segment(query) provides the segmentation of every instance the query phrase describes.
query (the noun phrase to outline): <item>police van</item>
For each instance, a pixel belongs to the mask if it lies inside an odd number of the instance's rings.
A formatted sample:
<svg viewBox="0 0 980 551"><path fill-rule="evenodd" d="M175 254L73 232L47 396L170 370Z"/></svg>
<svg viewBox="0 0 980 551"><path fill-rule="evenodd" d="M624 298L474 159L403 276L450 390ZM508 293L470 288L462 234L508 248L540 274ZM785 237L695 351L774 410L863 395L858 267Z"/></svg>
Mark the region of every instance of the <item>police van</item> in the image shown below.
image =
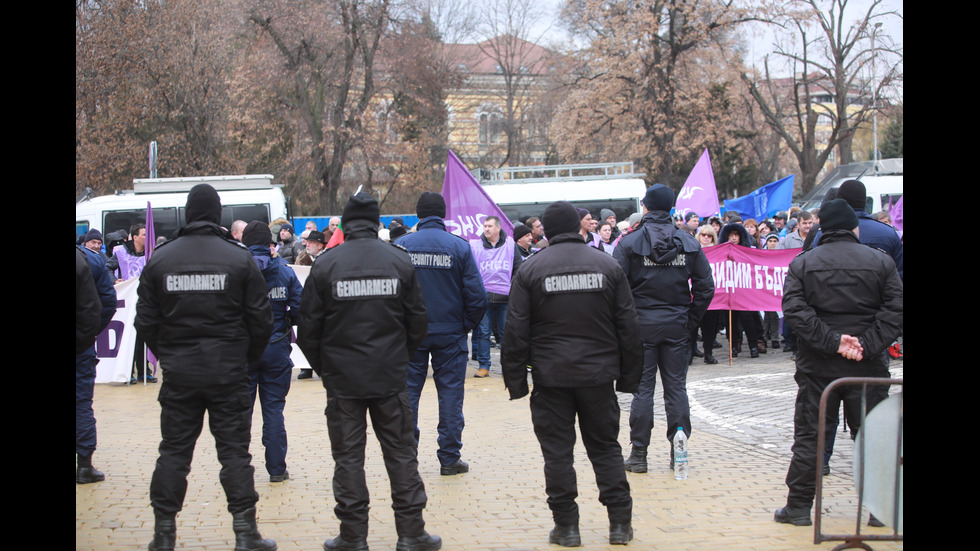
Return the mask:
<svg viewBox="0 0 980 551"><path fill-rule="evenodd" d="M145 222L148 203L152 211L155 235L172 238L185 223L185 206L188 193L196 184L207 183L216 188L222 204L221 225L229 229L234 220L271 222L279 218L288 218L287 199L280 186L274 185L272 175L248 175L145 179L134 179L134 190L119 191L113 195L94 197L83 196L76 204L76 235L82 235L94 228L102 232L103 236L121 229L128 231L132 225Z"/></svg>
<svg viewBox="0 0 980 551"><path fill-rule="evenodd" d="M642 174L633 173L633 162L508 167L487 171L477 171L476 176L490 197L514 224L530 216L541 216L547 206L556 201L566 201L578 208L584 208L598 218L601 209L609 209L615 212L617 220L625 220L635 212L641 212L640 204L647 187Z"/></svg>

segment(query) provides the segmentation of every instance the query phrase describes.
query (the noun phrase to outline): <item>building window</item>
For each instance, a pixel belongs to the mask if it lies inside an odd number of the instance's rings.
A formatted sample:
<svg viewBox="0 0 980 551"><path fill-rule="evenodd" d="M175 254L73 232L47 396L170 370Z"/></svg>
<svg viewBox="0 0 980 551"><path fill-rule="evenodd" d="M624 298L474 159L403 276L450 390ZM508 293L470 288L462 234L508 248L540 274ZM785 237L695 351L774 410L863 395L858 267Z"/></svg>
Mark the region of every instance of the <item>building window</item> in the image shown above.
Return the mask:
<svg viewBox="0 0 980 551"><path fill-rule="evenodd" d="M498 141L501 130L501 125L503 118L499 108L495 105L491 104L483 104L477 112L478 130L478 143L485 145L493 144Z"/></svg>

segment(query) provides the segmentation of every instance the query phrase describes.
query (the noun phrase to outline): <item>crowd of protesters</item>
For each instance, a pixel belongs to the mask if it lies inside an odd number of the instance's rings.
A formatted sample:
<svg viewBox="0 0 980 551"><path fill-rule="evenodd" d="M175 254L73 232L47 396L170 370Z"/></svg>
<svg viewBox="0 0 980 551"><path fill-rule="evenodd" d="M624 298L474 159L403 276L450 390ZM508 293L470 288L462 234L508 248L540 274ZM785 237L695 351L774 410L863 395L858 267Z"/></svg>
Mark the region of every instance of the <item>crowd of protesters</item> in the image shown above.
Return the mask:
<svg viewBox="0 0 980 551"><path fill-rule="evenodd" d="M686 393L686 370L696 356L714 365L719 333L725 332L733 358L747 349L751 358L781 348L797 361L797 335L779 312L707 310L715 289L704 249L724 243L765 250L799 249L801 253L821 245L821 211L792 208L760 221L731 212L703 218L693 213L670 214L675 194L664 186L654 185L642 200L643 211L620 221L610 208L595 213L563 202L552 204L542 217L524 217L508 236L495 216L485 218L482 237L467 244L446 232L446 206L440 194L423 193L418 206L419 226L409 229L398 216L386 227L380 223L378 201L365 194L356 194L323 231L310 222L299 235L287 220L234 222L229 231L219 226L220 202L212 187L196 187L188 197L188 224L152 263L147 262L146 228L140 224L106 239L95 229L77 239L76 288L86 290L88 309L108 308L107 282L140 278L136 330L165 361L161 455L150 491L157 522L151 549L172 549L193 443L179 427L199 426L202 411L240 423L260 397L267 468L272 483L288 480L283 410L292 369L287 338L292 326L299 326L299 344L313 369L300 370L297 380L320 375L328 393L326 413L334 455L340 536L324 543L324 549L366 549L366 491L363 486L363 451L351 448L353 439L363 444L365 412L390 418L390 427L375 426L389 467L399 535L398 550L439 550L441 539L425 532L421 514L426 498L417 470L418 400L431 357L440 402L439 455L442 475L466 474L470 467L461 458L463 382L468 331L479 379L491 376L490 346L504 347L502 371L513 399L527 395L527 370L541 390L530 406L545 459L547 490L556 525L549 541L565 546L580 545L573 476L546 467L567 461L575 434L553 433L551 415L574 420L576 407L564 403L578 394L609 409L581 423L596 470L601 502L610 510L610 543L625 544L632 539L632 503L623 471L646 473L656 375L660 373L668 419L666 440L682 429L690 437L690 414ZM828 199L828 243L861 242L886 253L873 256L881 271L903 276L902 236L891 227L889 213L866 214L864 184L848 180ZM236 549L275 550L275 542L261 537L255 524L254 491L245 425L229 431L213 425L236 535ZM77 484L104 480L91 461L96 442L91 404L94 373L92 331L106 321L91 315L90 329L76 339L77 375ZM634 394L630 417L632 453L622 465L614 384L617 390ZM214 352L229 352L227 371L248 374L240 385L213 369L199 347L212 336L201 328L226 327L214 335ZM604 314L610 335L580 330L569 313L579 306ZM793 500L774 519L803 526L810 519L806 496ZM869 343L844 334L837 354L859 362ZM199 277L204 264L213 287L192 288L193 277L175 287L171 280L190 268ZM901 279L889 283L898 303L893 330L876 336L896 339L901 329ZM138 351L132 381L155 382ZM313 266L304 289L289 265ZM602 359L587 354L591 341L607 343ZM568 363L581 363L571 380L561 373ZM89 284L90 275L105 298L100 305ZM415 422L414 434L390 430ZM794 323L808 323L805 315L794 310ZM242 291L245 302L220 295ZM894 342L887 352L896 359L902 353ZM226 320L247 324L244 334ZM547 389L570 388L544 396ZM412 407L405 411L403 393Z"/></svg>

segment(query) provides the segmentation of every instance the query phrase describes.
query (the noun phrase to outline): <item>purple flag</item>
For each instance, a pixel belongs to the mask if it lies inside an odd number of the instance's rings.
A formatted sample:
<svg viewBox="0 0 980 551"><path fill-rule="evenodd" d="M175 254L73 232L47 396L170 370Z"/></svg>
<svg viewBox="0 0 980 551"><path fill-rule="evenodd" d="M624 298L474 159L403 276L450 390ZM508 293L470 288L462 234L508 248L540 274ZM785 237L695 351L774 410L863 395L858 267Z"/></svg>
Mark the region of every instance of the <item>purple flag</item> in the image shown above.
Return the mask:
<svg viewBox="0 0 980 551"><path fill-rule="evenodd" d="M892 221L893 227L900 232L904 232L903 223L903 202L904 196L903 194L891 209L890 214Z"/></svg>
<svg viewBox="0 0 980 551"><path fill-rule="evenodd" d="M675 207L676 212L683 214L691 211L696 212L701 218L720 214L718 195L707 148L696 164L678 195Z"/></svg>
<svg viewBox="0 0 980 551"><path fill-rule="evenodd" d="M442 194L446 203L446 214L445 223L449 231L467 240L478 239L482 236L484 219L488 216L496 216L500 219L502 235L513 236L513 225L455 154L450 149L448 156Z"/></svg>
<svg viewBox="0 0 980 551"><path fill-rule="evenodd" d="M152 211L150 201L147 205L145 221L146 230L145 237L145 255L147 262L150 258L155 246L156 237Z"/></svg>
<svg viewBox="0 0 980 551"><path fill-rule="evenodd" d="M151 204L148 200L145 219L146 232L145 233L145 260L147 263L150 259L154 249L156 239ZM157 371L158 359L148 347L144 347L146 351L145 360L147 363L152 364L152 373L155 377ZM148 376L151 372L148 366L144 364L145 372ZM146 379L143 384L146 385Z"/></svg>

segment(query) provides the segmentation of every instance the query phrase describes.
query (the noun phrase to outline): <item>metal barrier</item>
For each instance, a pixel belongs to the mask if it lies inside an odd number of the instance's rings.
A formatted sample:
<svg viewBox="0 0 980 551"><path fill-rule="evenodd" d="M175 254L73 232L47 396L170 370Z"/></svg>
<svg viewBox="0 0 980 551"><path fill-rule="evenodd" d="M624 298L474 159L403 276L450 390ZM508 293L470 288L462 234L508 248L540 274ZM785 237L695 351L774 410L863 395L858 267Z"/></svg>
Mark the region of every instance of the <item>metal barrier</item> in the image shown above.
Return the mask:
<svg viewBox="0 0 980 551"><path fill-rule="evenodd" d="M814 539L815 544L827 541L844 541L833 550L856 548L871 550L865 541L903 541L903 534L899 533L899 518L901 507L901 493L903 457L903 391L897 394L900 401L898 409L897 451L895 459L895 469L894 492L892 507L893 517L885 520L892 529L892 534L884 535L875 535L861 534L862 514L865 484L865 463L868 457L865 452L867 409L867 386L872 385L898 385L903 387L903 379L895 379L856 377L836 379L825 389L821 397L819 409L818 441L817 446L818 456L816 473ZM823 534L821 530L822 502L822 475L826 445L826 413L828 396L839 387L849 385L861 385L861 429L855 442L855 454L860 453L859 476L857 487L858 496L856 529L854 534Z"/></svg>

